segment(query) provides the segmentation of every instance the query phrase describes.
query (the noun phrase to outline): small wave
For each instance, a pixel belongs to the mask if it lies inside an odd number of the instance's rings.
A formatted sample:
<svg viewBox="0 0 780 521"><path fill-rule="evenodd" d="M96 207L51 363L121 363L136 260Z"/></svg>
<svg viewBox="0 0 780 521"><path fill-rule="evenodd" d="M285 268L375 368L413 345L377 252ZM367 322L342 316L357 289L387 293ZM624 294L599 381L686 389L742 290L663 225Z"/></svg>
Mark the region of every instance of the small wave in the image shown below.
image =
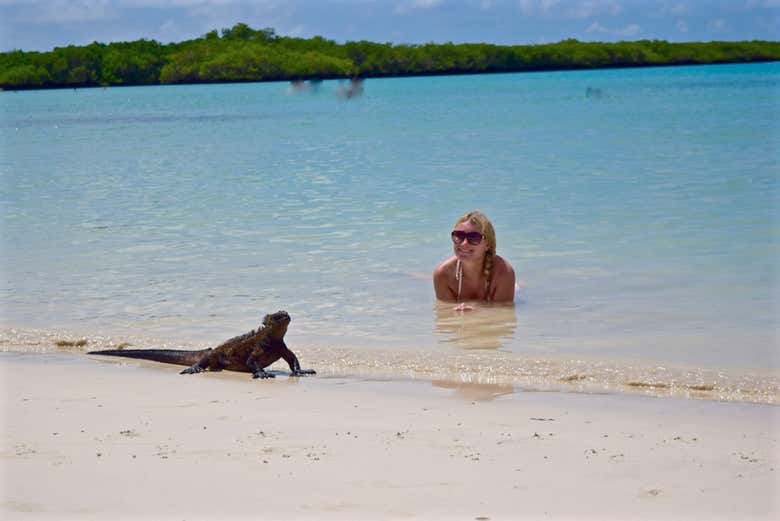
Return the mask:
<svg viewBox="0 0 780 521"><path fill-rule="evenodd" d="M68 352L73 353L85 353L92 350L107 349L121 349L132 346L140 349L161 348L198 349L205 347L189 343L179 343L166 340L127 335L121 336L83 334L67 330L44 330L8 328L0 330L0 351L31 352L40 354Z"/></svg>
<svg viewBox="0 0 780 521"><path fill-rule="evenodd" d="M454 384L489 385L503 390L626 394L768 404L780 404L780 375L773 371L739 371L681 368L618 361L525 356L510 352L492 350L420 349L414 346L407 346L394 350L372 347L342 347L315 345L301 345L292 347L305 367L315 368L321 376L430 381L444 386L448 381ZM0 331L0 350L45 353L67 352L81 354L91 350L132 348L199 349L214 346L141 337L97 335L86 335L64 331L5 329Z"/></svg>
<svg viewBox="0 0 780 521"><path fill-rule="evenodd" d="M153 124L172 124L178 122L182 122L186 124L213 124L263 120L269 118L269 114L255 113L238 113L232 114L228 113L194 114L172 113L163 114L155 113L134 115L112 115L108 117L97 117L89 115L67 116L60 116L58 120L53 122L51 117L34 118L30 117L13 119L9 120L6 126L10 128L37 127L56 127L99 126L103 127L148 125Z"/></svg>
<svg viewBox="0 0 780 521"><path fill-rule="evenodd" d="M780 404L780 376L761 372L729 372L717 370L663 367L605 360L529 357L501 351L463 351L419 352L409 350L390 352L365 349L312 347L301 351L308 364L319 369L320 374L339 376L355 376L436 380L493 385L511 385L519 390L588 393L637 394L659 397L671 397L769 404Z"/></svg>

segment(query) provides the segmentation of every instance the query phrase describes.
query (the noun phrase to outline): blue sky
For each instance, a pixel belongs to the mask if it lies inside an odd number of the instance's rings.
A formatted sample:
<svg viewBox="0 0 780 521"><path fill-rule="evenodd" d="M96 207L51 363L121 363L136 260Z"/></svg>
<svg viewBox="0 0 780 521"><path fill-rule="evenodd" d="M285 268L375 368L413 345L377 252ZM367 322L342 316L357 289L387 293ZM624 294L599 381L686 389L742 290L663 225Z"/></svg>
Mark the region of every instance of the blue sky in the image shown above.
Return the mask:
<svg viewBox="0 0 780 521"><path fill-rule="evenodd" d="M590 41L610 41L648 39L687 41L780 39L780 0L0 0L0 49L46 50L70 44L83 45L91 42L129 41L147 37L165 43L198 37L213 29L221 29L242 21L255 28L274 27L279 35L307 37L318 35L341 42L355 40L401 43L452 42L487 42L501 44L527 44L553 42L568 38Z"/></svg>

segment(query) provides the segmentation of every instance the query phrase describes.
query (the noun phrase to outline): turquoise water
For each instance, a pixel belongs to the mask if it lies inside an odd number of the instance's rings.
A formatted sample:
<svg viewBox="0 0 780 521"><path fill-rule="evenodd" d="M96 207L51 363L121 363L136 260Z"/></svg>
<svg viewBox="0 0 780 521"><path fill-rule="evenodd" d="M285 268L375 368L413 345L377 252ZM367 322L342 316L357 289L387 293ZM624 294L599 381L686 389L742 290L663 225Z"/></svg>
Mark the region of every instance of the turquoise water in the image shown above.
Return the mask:
<svg viewBox="0 0 780 521"><path fill-rule="evenodd" d="M352 371L345 357L378 360L392 372L397 351L427 357L421 364L448 366L462 378L489 379L495 356L530 378L549 378L523 364L552 361L565 365L553 378L569 373L573 363L597 367L672 367L687 371L731 371L737 378L768 370L774 386L780 367L778 348L778 180L780 63L367 80L363 97L339 99L339 83L326 81L317 90L292 94L284 83L114 88L0 93L2 268L0 302L5 344L37 343L64 334L207 346L256 327L263 314L284 308L294 317L287 341L338 373ZM478 207L496 224L499 253L513 264L523 285L512 308L483 307L465 316L435 303L429 273L452 252L448 233L459 214Z"/></svg>

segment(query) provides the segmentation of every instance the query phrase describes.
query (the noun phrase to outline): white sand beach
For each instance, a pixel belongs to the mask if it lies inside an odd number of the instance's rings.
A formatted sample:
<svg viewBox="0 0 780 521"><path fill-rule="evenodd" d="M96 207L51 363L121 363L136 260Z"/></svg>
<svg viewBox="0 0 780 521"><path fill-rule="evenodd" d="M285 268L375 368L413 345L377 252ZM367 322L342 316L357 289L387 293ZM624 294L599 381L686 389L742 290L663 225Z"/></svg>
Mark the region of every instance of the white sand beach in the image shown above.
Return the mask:
<svg viewBox="0 0 780 521"><path fill-rule="evenodd" d="M780 411L777 406L631 396L512 392L512 388L445 383L353 380L319 377L257 381L246 374L223 372L180 377L177 367L121 359L99 360L75 354L37 354L0 352L0 368L5 389L2 405L2 496L1 519L154 519L158 520L243 519L777 519L780 514L778 470Z"/></svg>

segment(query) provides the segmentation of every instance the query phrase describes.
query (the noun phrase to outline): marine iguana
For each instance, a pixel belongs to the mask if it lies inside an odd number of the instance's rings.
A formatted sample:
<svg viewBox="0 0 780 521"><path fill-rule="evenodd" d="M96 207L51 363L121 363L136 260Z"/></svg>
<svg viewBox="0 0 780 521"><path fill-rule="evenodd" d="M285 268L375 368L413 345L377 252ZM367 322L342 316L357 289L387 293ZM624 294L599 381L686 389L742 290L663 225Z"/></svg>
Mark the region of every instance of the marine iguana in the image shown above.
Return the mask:
<svg viewBox="0 0 780 521"><path fill-rule="evenodd" d="M313 370L302 369L296 356L286 345L283 339L291 319L288 313L282 310L265 316L259 329L230 339L215 348L200 350L144 349L121 349L92 351L87 354L126 357L187 366L180 374L192 374L202 372L206 370L217 371L224 369L228 370L253 373L253 378L272 378L276 376L263 369L282 358L288 363L292 376L312 375L317 373Z"/></svg>

